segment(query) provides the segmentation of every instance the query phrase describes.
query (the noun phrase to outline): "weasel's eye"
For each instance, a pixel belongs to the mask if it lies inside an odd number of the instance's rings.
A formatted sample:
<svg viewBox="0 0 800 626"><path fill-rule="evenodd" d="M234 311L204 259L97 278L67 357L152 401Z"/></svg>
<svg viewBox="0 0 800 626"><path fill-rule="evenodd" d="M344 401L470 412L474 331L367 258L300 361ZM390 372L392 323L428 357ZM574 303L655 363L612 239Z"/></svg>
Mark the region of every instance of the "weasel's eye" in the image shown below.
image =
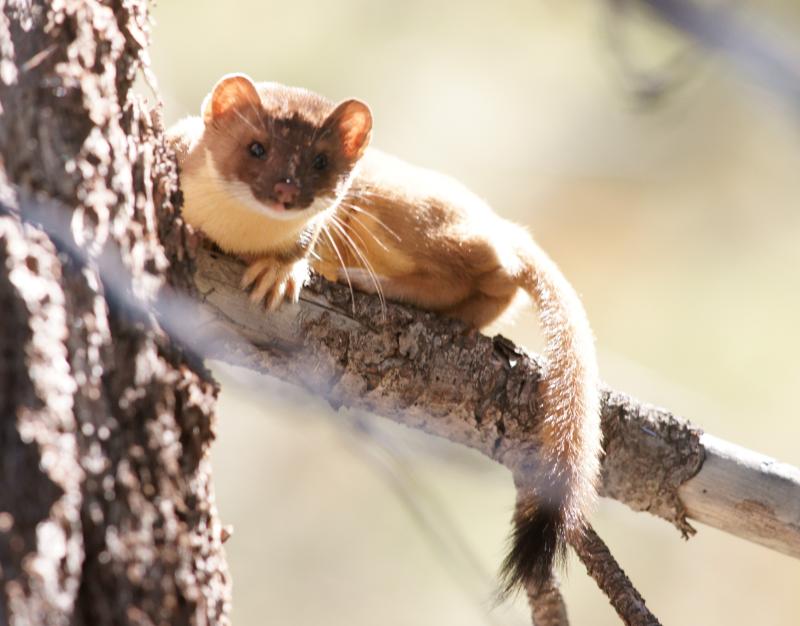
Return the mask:
<svg viewBox="0 0 800 626"><path fill-rule="evenodd" d="M327 167L328 163L328 157L323 153L319 153L314 159L312 163L312 167L316 170L321 171Z"/></svg>
<svg viewBox="0 0 800 626"><path fill-rule="evenodd" d="M266 155L266 151L264 147L261 143L255 141L248 145L249 154L254 157L259 159L263 159Z"/></svg>

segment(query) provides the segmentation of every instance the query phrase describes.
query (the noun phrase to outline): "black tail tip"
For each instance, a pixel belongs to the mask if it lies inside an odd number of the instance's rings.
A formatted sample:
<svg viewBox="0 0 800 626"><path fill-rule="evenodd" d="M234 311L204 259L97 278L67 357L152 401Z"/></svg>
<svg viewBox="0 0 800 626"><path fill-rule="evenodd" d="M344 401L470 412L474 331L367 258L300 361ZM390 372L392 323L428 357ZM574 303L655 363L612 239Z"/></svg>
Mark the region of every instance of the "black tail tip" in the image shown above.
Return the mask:
<svg viewBox="0 0 800 626"><path fill-rule="evenodd" d="M510 538L511 547L501 567L501 598L508 597L520 589L540 588L550 580L554 567L564 561L566 553L565 525L562 511L555 507L518 502L513 521L513 528Z"/></svg>

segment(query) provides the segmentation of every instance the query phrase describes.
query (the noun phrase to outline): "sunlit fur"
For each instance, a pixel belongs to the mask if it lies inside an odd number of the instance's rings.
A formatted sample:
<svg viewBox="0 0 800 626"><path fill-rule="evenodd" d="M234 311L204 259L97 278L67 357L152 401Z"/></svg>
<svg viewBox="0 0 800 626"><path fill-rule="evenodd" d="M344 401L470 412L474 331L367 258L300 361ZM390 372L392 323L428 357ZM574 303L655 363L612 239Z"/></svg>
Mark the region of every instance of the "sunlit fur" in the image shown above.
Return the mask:
<svg viewBox="0 0 800 626"><path fill-rule="evenodd" d="M453 179L433 171L418 168L370 148L362 159L360 171L337 211L337 222L347 225L348 238L361 249L353 253L339 233L330 233L339 250L336 255L321 241L314 267L331 278L346 278L359 289L378 291L384 296L461 319L474 327L485 327L508 308L520 288L529 294L537 307L546 345L547 366L541 387L536 452L509 453L508 463L513 466L519 495L512 536L512 546L503 568L504 589L544 584L566 543L582 532L586 513L594 500L601 448L598 374L592 334L578 296L555 264L522 228L497 216L485 202Z"/></svg>
<svg viewBox="0 0 800 626"><path fill-rule="evenodd" d="M222 178L213 163L211 156L206 152L202 165L189 176L182 177L182 189L184 196L184 214L189 223L203 231L223 249L229 252L258 254L266 250L281 251L294 245L299 235L308 225L311 219L324 217L323 212L334 210L335 202L330 198L317 198L310 207L296 211L276 211L267 204L257 200L248 186L241 182Z"/></svg>
<svg viewBox="0 0 800 626"><path fill-rule="evenodd" d="M333 215L347 188L371 133L371 113L366 105L353 99L337 104L306 90L269 83L257 84L242 74L224 76L202 103L201 116L184 119L171 128L167 137L175 150L181 172L184 218L194 227L202 231L223 250L244 257L250 264L242 283L255 302L264 298L269 309L277 306L284 297L295 301L308 274L307 259L327 222L347 240L346 226L338 224ZM318 155L324 155L323 167L315 167Z"/></svg>
<svg viewBox="0 0 800 626"><path fill-rule="evenodd" d="M486 203L453 178L413 166L372 149L365 151L372 123L366 108L354 100L351 123L339 123L336 137L328 133L332 104L309 92L265 83L258 94L247 77L231 77L227 88L204 103L205 127L193 134L181 126L173 143L185 170L182 176L187 220L201 228L224 249L237 253L272 254L293 248L304 229L315 223L321 236L310 258L315 269L332 280L341 280L355 287L457 318L476 328L487 326L509 308L520 289L528 293L536 304L545 340L546 371L540 386L536 446L527 451L509 451L505 462L513 468L518 497L511 548L503 568L505 591L544 584L566 543L582 533L586 515L594 498L601 448L597 366L591 331L579 298L552 260L540 249L524 229L497 216ZM351 156L335 165L328 186L318 186L289 217L273 215L269 195L271 182L309 162L320 139L337 140L338 151ZM299 132L297 142L283 146L265 170L244 157L247 137L276 135L275 117L285 120L284 132ZM262 108L273 114L265 124ZM270 285L257 284L258 296ZM221 160L204 152L208 146ZM360 157L358 171L351 169Z"/></svg>

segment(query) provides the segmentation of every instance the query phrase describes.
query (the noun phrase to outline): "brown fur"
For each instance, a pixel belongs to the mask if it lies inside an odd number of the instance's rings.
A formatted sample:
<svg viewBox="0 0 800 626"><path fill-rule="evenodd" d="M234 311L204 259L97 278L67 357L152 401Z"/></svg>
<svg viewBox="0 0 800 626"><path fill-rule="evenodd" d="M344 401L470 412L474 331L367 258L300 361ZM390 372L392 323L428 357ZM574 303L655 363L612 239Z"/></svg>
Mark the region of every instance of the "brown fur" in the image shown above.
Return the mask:
<svg viewBox="0 0 800 626"><path fill-rule="evenodd" d="M355 100L348 100L337 106L328 100L305 90L268 83L255 84L244 75L230 75L222 78L203 103L201 117L184 119L171 129L169 135L180 165L185 217L194 226L202 230L224 250L239 255L252 263L243 278L243 287L251 287L254 300L266 297L268 306L275 307L285 298L296 301L308 274L308 256L326 219L347 188L351 172L369 141L372 117L367 106ZM288 202L278 191L278 184L289 185L298 191ZM325 159L323 168L315 167L320 156ZM254 144L261 150L261 154L252 153Z"/></svg>
<svg viewBox="0 0 800 626"><path fill-rule="evenodd" d="M371 126L368 108L354 100L337 106L311 92L266 83L256 87L244 76L224 78L204 105L204 123L194 122L193 132L177 126L174 143L184 170L182 177L189 221L206 231L225 250L256 257L243 282L255 284L253 293L259 299L277 283L268 303L278 303L288 288L295 299L304 276L306 259L311 246L315 245L315 269L324 275L391 298L452 316L480 329L505 312L520 288L536 302L546 343L547 369L541 387L540 429L535 453L520 454L512 463L519 492L512 549L505 563L506 587L544 583L567 540L582 531L585 515L593 499L600 451L598 375L591 331L577 295L552 261L522 228L499 217L480 199L455 180L438 173L418 168L368 148ZM269 220L242 205L242 185L257 203L274 204L273 186L288 177L300 181L301 193L291 210L300 209L297 220ZM309 165L321 150L330 155L331 169L324 176L311 173ZM263 161L253 160L244 148L255 139L270 149ZM301 210L328 196L335 210L321 214ZM215 187L204 179L218 175L223 182Z"/></svg>
<svg viewBox="0 0 800 626"><path fill-rule="evenodd" d="M535 456L523 455L515 461L515 477L519 490L512 549L504 566L506 591L521 585L544 583L554 563L564 551L565 542L582 532L586 512L595 496L601 441L599 425L598 373L591 331L579 298L553 262L520 227L500 218L480 199L456 181L438 173L420 169L373 150L367 150L349 193L337 211L337 218L350 240L359 244L363 253L357 254L342 233L334 233L334 243L342 255L345 269L329 243L321 239L316 251L321 260L313 266L327 276L345 280L350 273L352 282L363 289L382 292L384 296L448 315L479 328L491 323L505 311L521 287L536 302L546 343L548 366L541 388L541 419Z"/></svg>

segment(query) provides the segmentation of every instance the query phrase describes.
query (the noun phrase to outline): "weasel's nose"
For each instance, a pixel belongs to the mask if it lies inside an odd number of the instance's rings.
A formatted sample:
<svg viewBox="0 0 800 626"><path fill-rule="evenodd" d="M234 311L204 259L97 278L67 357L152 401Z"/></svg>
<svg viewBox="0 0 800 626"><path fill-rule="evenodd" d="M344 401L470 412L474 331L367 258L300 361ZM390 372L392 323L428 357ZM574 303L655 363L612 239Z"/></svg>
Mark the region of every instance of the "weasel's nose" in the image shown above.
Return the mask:
<svg viewBox="0 0 800 626"><path fill-rule="evenodd" d="M288 205L294 202L299 194L300 190L298 185L287 178L286 180L278 182L274 185L274 192L279 202L285 205Z"/></svg>

